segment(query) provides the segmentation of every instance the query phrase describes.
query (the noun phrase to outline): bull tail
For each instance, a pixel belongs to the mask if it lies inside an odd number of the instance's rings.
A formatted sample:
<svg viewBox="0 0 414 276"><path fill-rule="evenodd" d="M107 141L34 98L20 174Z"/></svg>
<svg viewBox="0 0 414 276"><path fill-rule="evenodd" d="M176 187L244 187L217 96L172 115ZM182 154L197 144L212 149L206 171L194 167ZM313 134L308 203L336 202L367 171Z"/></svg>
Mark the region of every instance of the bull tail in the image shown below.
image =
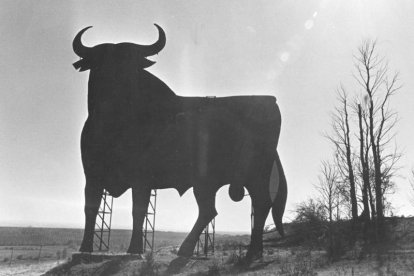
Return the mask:
<svg viewBox="0 0 414 276"><path fill-rule="evenodd" d="M272 206L272 216L277 230L282 237L285 235L282 220L285 209L287 197L287 184L284 172L278 153L276 151L275 158L275 163L274 169L278 169L278 180L279 184L276 196L273 201Z"/></svg>

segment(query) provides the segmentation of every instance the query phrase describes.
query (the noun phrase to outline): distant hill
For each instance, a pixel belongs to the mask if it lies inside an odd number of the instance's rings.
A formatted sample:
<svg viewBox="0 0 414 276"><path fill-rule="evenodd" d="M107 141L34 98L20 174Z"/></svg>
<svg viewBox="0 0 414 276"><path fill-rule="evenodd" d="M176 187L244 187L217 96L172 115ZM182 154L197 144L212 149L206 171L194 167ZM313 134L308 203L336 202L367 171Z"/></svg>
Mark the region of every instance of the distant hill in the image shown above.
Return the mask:
<svg viewBox="0 0 414 276"><path fill-rule="evenodd" d="M79 248L83 235L83 229L57 228L18 227L0 227L0 246L19 246L58 245L65 245L74 248ZM179 246L187 235L187 233L166 231L155 231L155 248L158 248L168 246ZM131 230L112 229L110 244L111 250L120 251L124 251L128 248L132 232ZM236 242L248 242L249 238L249 235L235 235L216 233L216 241L219 242L222 240L229 240L229 237Z"/></svg>

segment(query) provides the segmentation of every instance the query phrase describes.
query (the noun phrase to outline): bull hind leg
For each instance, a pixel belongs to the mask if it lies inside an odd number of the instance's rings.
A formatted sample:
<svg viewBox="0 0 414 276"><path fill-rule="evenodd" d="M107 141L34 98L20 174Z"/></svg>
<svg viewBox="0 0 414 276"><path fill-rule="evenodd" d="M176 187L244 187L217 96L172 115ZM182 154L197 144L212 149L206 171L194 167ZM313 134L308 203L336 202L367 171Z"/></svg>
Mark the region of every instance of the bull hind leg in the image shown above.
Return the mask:
<svg viewBox="0 0 414 276"><path fill-rule="evenodd" d="M136 187L132 189L133 211L132 210L133 222L133 230L129 248L126 253L135 254L143 254L143 233L142 229L145 216L146 215L150 198L151 189L144 187Z"/></svg>
<svg viewBox="0 0 414 276"><path fill-rule="evenodd" d="M287 183L284 172L278 153L276 151L276 157L275 161L277 166L279 178L279 185L277 194L272 206L272 215L276 228L281 236L284 237L284 234L285 235L283 226L282 219L284 213L287 197Z"/></svg>
<svg viewBox="0 0 414 276"><path fill-rule="evenodd" d="M246 260L249 262L256 259L260 258L262 256L263 248L263 231L266 219L269 213L271 205L270 203L270 199L263 198L262 196L256 195L249 192L252 200L252 207L254 212L252 233L251 234L251 239L248 251L246 255Z"/></svg>
<svg viewBox="0 0 414 276"><path fill-rule="evenodd" d="M186 238L182 244L177 254L178 256L183 257L191 257L199 237L203 230L217 214L215 207L215 191L213 194L211 191L207 192L206 191L200 192L194 191L199 210L199 212L197 220L191 231Z"/></svg>
<svg viewBox="0 0 414 276"><path fill-rule="evenodd" d="M80 249L80 252L93 252L93 243L94 231L96 219L100 204L102 196L103 189L99 188L96 188L91 185L87 183L85 189L85 206L84 210L85 214L85 225L84 234Z"/></svg>
<svg viewBox="0 0 414 276"><path fill-rule="evenodd" d="M269 187L269 181L271 177L271 172L273 165L274 161L274 157L272 158L269 157L261 161L261 169L257 171L257 175L255 179L255 183L250 185L246 187L250 195L253 210L254 214L253 219L253 225L251 235L251 239L248 251L246 255L246 261L249 262L259 258L261 258L263 250L263 233L265 222L270 210L272 204Z"/></svg>

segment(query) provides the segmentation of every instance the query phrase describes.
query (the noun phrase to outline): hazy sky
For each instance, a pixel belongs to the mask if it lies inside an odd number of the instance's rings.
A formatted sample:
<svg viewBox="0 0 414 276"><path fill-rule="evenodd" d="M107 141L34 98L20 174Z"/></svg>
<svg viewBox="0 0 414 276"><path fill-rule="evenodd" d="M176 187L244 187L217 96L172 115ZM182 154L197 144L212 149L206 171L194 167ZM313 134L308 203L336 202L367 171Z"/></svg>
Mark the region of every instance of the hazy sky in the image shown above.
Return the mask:
<svg viewBox="0 0 414 276"><path fill-rule="evenodd" d="M87 115L87 86L88 72L77 72L71 64L79 59L72 51L72 40L79 30L90 25L95 26L86 32L82 40L88 47L99 43L128 41L145 44L153 43L158 37L153 23L159 24L166 31L167 43L163 51L152 59L158 62L148 70L165 81L178 95L219 96L246 94L267 94L276 96L282 112L282 127L279 150L287 177L289 190L286 220L293 217L292 210L297 203L314 195L321 160L332 157L332 147L321 134L329 129L329 114L335 103L335 90L342 81L350 93L361 93L352 77L353 55L364 38L377 38L380 52L389 59L391 68L400 71L403 88L391 101L399 113L397 144L403 151L401 177L396 180L399 188L393 199L397 214L414 214L414 207L408 203L408 171L414 164L414 77L414 2L410 0L354 0L184 1L30 1L2 0L0 4L0 50L0 225L84 227L83 200L84 177L81 163L79 141L82 127ZM191 189L181 199L174 189L158 191L156 229L189 231L196 219L197 209ZM228 198L227 186L218 191L217 204L216 231L249 231L250 198L236 204ZM131 197L129 192L114 201L113 228L131 228Z"/></svg>

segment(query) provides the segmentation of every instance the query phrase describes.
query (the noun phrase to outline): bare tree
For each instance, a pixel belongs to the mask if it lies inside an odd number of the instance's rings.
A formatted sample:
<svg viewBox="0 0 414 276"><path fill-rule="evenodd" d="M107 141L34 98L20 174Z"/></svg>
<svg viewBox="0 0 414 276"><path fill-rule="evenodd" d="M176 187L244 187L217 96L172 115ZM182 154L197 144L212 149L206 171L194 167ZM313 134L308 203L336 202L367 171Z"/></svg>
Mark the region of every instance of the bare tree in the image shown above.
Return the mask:
<svg viewBox="0 0 414 276"><path fill-rule="evenodd" d="M391 189L393 183L391 179L395 174L397 168L396 164L400 157L396 150L389 151L393 146L389 144L394 140L395 135L394 128L397 121L397 113L391 109L389 105L390 99L401 87L398 80L398 73L395 73L390 76L388 62L382 57L377 54L377 41L367 40L359 47L357 55L355 57L355 65L356 71L355 78L363 89L367 104L366 108L367 112L367 124L369 136L369 140L373 162L376 216L377 226L377 230L381 231L383 222L384 212L384 194Z"/></svg>
<svg viewBox="0 0 414 276"><path fill-rule="evenodd" d="M321 204L325 209L328 215L329 222L333 222L335 213L336 210L336 219L340 218L339 217L338 209L341 201L339 199L339 173L335 165L331 162L327 161L323 161L321 168L321 174L319 177L319 182L316 188L320 195L320 200Z"/></svg>
<svg viewBox="0 0 414 276"><path fill-rule="evenodd" d="M387 61L377 53L377 41L367 40L361 44L354 58L355 73L354 77L362 90L361 94L350 102L346 89L341 85L337 91L338 97L338 104L331 115L332 119L331 132L324 135L333 143L335 150L335 169L339 178L337 188L342 198L349 202L345 206L350 207L352 219L357 221L359 208L362 206L361 216L366 223L366 227L374 226L375 234L375 240L379 241L382 237L383 231L384 212L391 206L386 196L394 191L394 179L399 169L398 162L401 156L395 144L396 124L398 120L397 112L391 108L390 100L401 87L399 84L398 73L391 73ZM368 223L372 220L374 224Z"/></svg>
<svg viewBox="0 0 414 276"><path fill-rule="evenodd" d="M369 173L369 152L370 146L367 132L368 128L366 126L364 129L364 125L367 126L366 113L362 111L361 104L356 104L357 108L358 119L359 131L359 142L360 146L359 157L360 165L361 169L360 172L362 183L361 189L362 193L362 200L364 208L361 217L366 221L370 220L370 206L371 208L371 213L372 217L375 217L375 209L373 204Z"/></svg>
<svg viewBox="0 0 414 276"><path fill-rule="evenodd" d="M410 202L413 207L414 205L414 168L412 168L409 176L409 182L411 189L410 198Z"/></svg>
<svg viewBox="0 0 414 276"><path fill-rule="evenodd" d="M334 144L336 151L336 158L337 168L342 178L342 183L344 184L349 188L344 190L345 194L349 193L349 197L351 209L352 219L356 220L358 217L358 209L356 193L354 167L353 169L352 153L350 121L349 117L350 115L348 110L349 108L348 97L343 85L337 90L339 105L335 109L331 116L332 118L332 134L326 134L325 136Z"/></svg>

